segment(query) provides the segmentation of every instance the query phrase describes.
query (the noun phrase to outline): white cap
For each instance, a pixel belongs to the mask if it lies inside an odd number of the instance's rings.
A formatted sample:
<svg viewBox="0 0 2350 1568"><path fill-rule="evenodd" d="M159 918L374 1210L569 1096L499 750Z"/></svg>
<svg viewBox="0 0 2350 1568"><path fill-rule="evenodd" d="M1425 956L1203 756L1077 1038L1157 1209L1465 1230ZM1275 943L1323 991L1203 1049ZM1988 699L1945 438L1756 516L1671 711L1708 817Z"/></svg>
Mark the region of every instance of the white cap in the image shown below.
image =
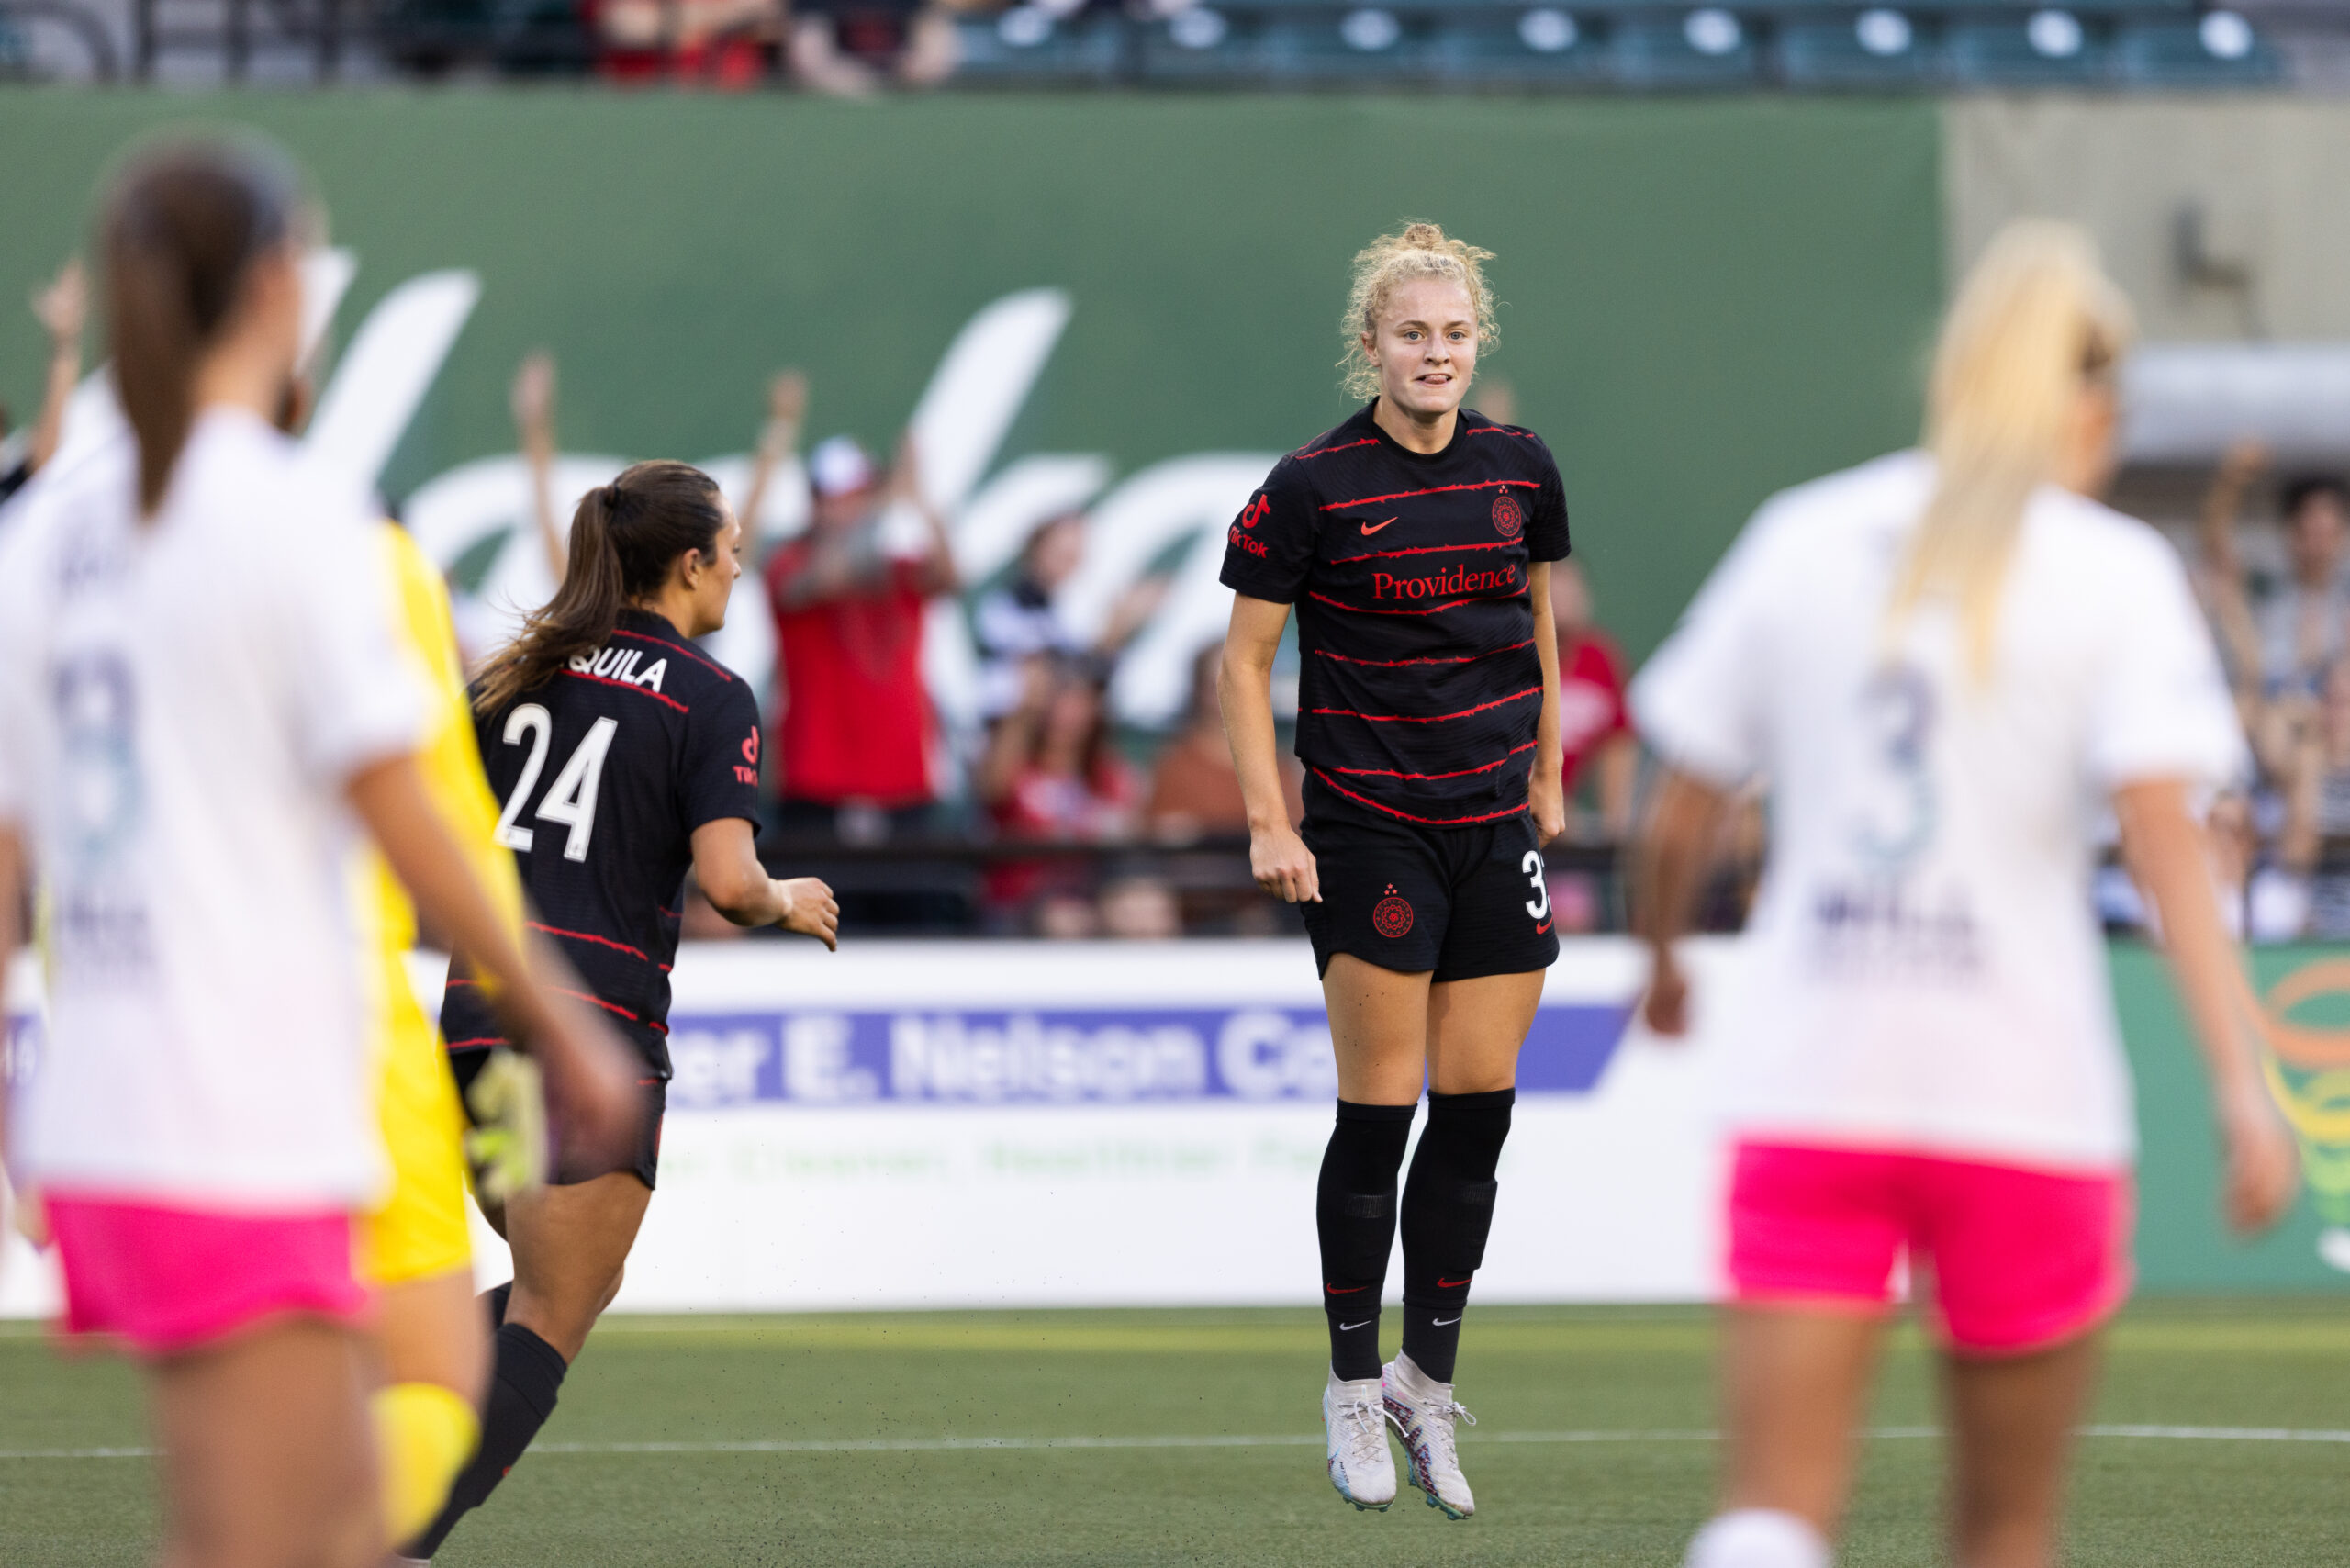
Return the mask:
<svg viewBox="0 0 2350 1568"><path fill-rule="evenodd" d="M876 468L870 457L852 437L838 434L819 443L810 454L807 468L813 491L820 497L832 497L856 492L870 487L876 480Z"/></svg>

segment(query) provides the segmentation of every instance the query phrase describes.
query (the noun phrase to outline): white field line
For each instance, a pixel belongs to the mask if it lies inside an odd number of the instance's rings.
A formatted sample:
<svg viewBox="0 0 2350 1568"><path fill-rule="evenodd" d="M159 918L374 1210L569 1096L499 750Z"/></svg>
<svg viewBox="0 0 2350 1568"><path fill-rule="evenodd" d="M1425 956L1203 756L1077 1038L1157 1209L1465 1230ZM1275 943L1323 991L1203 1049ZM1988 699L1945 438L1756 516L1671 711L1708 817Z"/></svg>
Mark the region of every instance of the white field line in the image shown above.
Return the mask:
<svg viewBox="0 0 2350 1568"><path fill-rule="evenodd" d="M530 1451L549 1455L582 1455L939 1452L1118 1450L1197 1450L1316 1446L1323 1437L1307 1434L1108 1436L771 1439L688 1442L543 1443ZM2350 1430L2149 1425L2087 1426L2080 1436L2101 1439L2350 1444ZM1461 1433L1464 1443L1561 1445L1708 1442L1719 1440L1718 1431L1695 1428ZM141 1459L156 1452L147 1446L41 1450L0 1450L0 1461ZM1868 1436L1881 1440L1940 1438L1940 1428L1892 1427L1871 1429Z"/></svg>

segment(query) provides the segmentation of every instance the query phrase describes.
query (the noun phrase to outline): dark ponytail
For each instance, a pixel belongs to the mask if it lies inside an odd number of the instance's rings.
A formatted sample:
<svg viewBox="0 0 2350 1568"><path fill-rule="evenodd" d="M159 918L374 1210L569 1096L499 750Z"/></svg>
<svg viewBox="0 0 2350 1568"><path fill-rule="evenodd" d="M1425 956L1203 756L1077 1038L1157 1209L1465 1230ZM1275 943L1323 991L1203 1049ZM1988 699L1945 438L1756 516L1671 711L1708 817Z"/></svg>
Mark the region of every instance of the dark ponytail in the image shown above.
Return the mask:
<svg viewBox="0 0 2350 1568"><path fill-rule="evenodd" d="M475 687L476 711L493 712L552 678L566 662L608 642L624 608L652 597L667 582L677 559L688 553L711 559L725 519L718 486L708 475L681 462L641 462L581 498L571 523L565 578L553 599L528 619L520 636L487 660Z"/></svg>
<svg viewBox="0 0 2350 1568"><path fill-rule="evenodd" d="M223 143L185 142L156 149L136 158L115 184L101 223L110 351L119 400L138 442L140 512L151 517L160 505L194 419L194 381L199 363L234 313L252 263L289 237L299 199L299 185L290 166L272 154Z"/></svg>

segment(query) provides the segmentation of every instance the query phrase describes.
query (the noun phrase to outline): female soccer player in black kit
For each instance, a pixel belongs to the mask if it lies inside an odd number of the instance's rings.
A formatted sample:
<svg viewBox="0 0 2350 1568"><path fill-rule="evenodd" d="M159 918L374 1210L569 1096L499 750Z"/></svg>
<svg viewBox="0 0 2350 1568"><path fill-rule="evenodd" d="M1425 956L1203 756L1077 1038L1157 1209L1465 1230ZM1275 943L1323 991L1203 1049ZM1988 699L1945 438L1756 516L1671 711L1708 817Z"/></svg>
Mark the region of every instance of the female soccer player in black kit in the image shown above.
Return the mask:
<svg viewBox="0 0 2350 1568"><path fill-rule="evenodd" d="M427 1561L462 1515L486 1499L552 1412L565 1373L615 1292L655 1184L660 1114L669 1071L666 1023L683 881L689 868L711 903L739 925L776 924L836 944L837 907L822 881L770 879L753 848L761 729L752 689L689 641L721 628L740 567L742 531L712 479L682 463L643 463L582 499L572 521L565 578L554 598L487 667L474 686L476 730L490 784L503 806L498 836L516 853L539 931L562 945L602 1011L640 1052L649 1111L643 1144L621 1168L567 1170L490 1215L513 1248L516 1279L491 1297L497 1316L496 1375L478 1453L455 1485L444 1514L407 1552ZM460 1082L468 1083L504 1036L462 958L449 979L441 1021Z"/></svg>
<svg viewBox="0 0 2350 1568"><path fill-rule="evenodd" d="M1350 390L1371 399L1353 418L1280 461L1231 528L1222 580L1237 593L1220 680L1224 717L1248 810L1256 881L1302 908L1323 979L1340 1082L1336 1127L1321 1167L1316 1214L1332 1358L1324 1400L1331 1481L1357 1508L1387 1508L1397 1488L1383 1427L1392 1422L1406 1451L1409 1482L1454 1519L1474 1511L1455 1452L1452 1379L1461 1316L1493 1217L1497 1159L1511 1120L1516 1063L1557 949L1540 847L1563 830L1557 659L1549 591L1550 563L1568 554L1567 519L1559 471L1539 438L1460 408L1494 318L1477 250L1418 222L1359 254L1345 322ZM1303 830L1292 830L1283 803L1269 688L1273 655L1293 604L1303 664L1296 750L1306 769ZM1382 1370L1379 1298L1399 1219L1397 1176L1425 1079L1430 1113L1399 1203L1404 1265L1403 1350Z"/></svg>

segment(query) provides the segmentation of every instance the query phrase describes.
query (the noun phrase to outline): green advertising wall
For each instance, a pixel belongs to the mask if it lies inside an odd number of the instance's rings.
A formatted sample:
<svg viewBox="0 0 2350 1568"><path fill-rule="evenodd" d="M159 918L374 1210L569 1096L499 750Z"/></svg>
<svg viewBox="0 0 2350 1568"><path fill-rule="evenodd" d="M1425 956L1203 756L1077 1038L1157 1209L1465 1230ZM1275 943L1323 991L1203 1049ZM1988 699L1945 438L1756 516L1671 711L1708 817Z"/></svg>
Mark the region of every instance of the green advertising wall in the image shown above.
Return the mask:
<svg viewBox="0 0 2350 1568"><path fill-rule="evenodd" d="M2272 1087L2301 1137L2306 1191L2291 1215L2272 1233L2249 1242L2231 1235L2221 1219L2221 1159L2205 1072L2160 956L2140 945L2115 946L2110 958L2117 1002L2136 1081L2141 1131L2139 1256L2142 1287L2154 1292L2210 1292L2344 1289L2350 1286L2350 949L2308 947L2259 948L2254 952L2254 978L2266 1012L2273 1043Z"/></svg>
<svg viewBox="0 0 2350 1568"><path fill-rule="evenodd" d="M1120 474L1191 451L1287 449L1344 416L1332 364L1348 259L1373 233L1407 217L1430 217L1495 252L1504 347L1488 367L1516 384L1520 420L1550 437L1565 472L1578 548L1595 576L1604 616L1638 655L1655 644L1744 515L1772 489L1906 442L1916 430L1922 364L1942 289L1938 118L1930 102L1622 102L1440 97L946 96L868 104L585 91L185 95L17 91L0 98L0 390L21 414L35 398L41 345L16 300L76 244L106 162L142 131L194 117L260 127L306 161L361 269L339 319L345 331L384 291L426 269L464 265L484 278L482 301L385 478L396 497L453 465L511 446L504 386L524 351L549 345L564 366L562 442L568 450L691 457L748 447L769 372L801 364L816 386L811 435L845 431L886 445L957 330L985 302L1036 284L1069 289L1075 314L1001 456L1051 450L1108 454Z"/></svg>

